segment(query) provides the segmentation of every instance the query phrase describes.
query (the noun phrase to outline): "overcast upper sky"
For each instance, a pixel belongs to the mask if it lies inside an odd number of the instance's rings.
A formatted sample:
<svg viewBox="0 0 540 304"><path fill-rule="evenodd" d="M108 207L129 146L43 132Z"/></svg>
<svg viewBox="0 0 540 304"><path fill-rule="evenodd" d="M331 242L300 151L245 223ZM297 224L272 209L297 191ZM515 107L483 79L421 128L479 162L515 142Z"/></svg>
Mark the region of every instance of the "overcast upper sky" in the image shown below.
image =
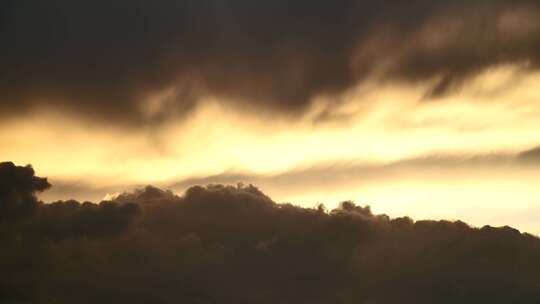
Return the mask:
<svg viewBox="0 0 540 304"><path fill-rule="evenodd" d="M311 206L321 201L332 205L347 199L370 204L376 212L425 218L463 219L473 224L509 225L534 233L540 233L540 152L534 149L540 145L540 2L531 0L453 0L345 0L331 1L171 0L141 1L5 0L0 3L0 160L33 165L39 176L48 176L54 187L41 196L46 201L69 197L94 200L141 185L154 184L181 192L192 184L253 182L278 202L290 201Z"/></svg>

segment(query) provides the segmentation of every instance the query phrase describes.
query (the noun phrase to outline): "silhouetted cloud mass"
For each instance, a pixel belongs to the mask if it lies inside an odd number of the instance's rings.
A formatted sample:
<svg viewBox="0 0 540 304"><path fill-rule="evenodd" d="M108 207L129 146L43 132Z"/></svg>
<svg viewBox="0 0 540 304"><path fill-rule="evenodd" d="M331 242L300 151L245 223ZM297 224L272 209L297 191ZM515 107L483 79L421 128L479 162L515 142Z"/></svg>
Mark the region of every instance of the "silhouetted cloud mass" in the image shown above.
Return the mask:
<svg viewBox="0 0 540 304"><path fill-rule="evenodd" d="M540 62L540 4L532 0L506 1L502 0L456 1L443 0L385 1L366 0L312 1L259 1L235 0L216 1L164 0L148 2L120 0L112 2L55 0L46 2L35 0L24 1L6 0L0 6L0 27L2 55L0 59L0 113L4 116L44 108L71 111L90 118L98 118L108 123L157 122L171 115L183 115L205 97L216 97L225 102L287 114L302 112L316 96L335 96L367 79L436 83L429 94L433 96L444 94L477 73L501 64L521 64L527 69L537 69Z"/></svg>
<svg viewBox="0 0 540 304"><path fill-rule="evenodd" d="M35 176L31 167L20 167L4 162L0 166L1 205L36 204L33 212L17 216L0 208L0 270L0 303L321 303L537 303L540 299L540 239L508 227L496 228L491 227L473 228L460 221L414 221L407 217L392 219L385 215L374 215L369 208L345 202L333 210L300 208L289 204L278 204L254 186L235 186L213 185L191 187L181 196L151 186L117 196L114 200L98 203L68 201L45 204L36 201L34 194L48 187L46 180Z"/></svg>
<svg viewBox="0 0 540 304"><path fill-rule="evenodd" d="M30 214L36 206L38 202L35 193L43 191L50 187L46 178L35 177L33 168L29 165L24 167L18 166L11 162L0 162L0 220L7 218Z"/></svg>

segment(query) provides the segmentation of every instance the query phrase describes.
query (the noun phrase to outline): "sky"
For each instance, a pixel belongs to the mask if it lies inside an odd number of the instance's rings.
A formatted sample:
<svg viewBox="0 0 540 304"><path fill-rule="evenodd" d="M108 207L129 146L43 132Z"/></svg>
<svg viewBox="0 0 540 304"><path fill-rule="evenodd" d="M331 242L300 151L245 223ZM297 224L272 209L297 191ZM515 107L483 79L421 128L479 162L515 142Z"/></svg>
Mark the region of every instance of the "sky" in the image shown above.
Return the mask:
<svg viewBox="0 0 540 304"><path fill-rule="evenodd" d="M540 235L540 137L540 4L536 1L395 0L283 1L214 0L204 1L67 1L5 1L0 3L0 160L32 165L39 176L47 176L53 187L39 196L46 202L69 198L95 201L150 184L182 193L192 185L253 183L278 202L288 202L307 207L323 203L333 209L344 199L371 206L373 212L419 219L461 219L473 225L509 226Z"/></svg>

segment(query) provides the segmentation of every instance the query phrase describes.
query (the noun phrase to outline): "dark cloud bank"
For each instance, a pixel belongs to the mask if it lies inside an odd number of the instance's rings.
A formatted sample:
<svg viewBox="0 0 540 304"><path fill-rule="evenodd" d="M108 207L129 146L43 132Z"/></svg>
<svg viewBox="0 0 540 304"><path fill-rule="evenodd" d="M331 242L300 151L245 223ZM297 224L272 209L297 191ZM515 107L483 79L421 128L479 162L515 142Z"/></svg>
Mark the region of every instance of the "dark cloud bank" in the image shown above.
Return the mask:
<svg viewBox="0 0 540 304"><path fill-rule="evenodd" d="M20 167L10 163L0 163L0 303L475 303L538 303L540 299L540 239L510 228L473 228L462 222L436 221L416 221L371 214L370 209L346 201L336 210L307 209L285 204L278 205L254 186L194 186L180 196L150 186L99 204L68 201L43 204L34 195L50 186L46 179L34 176L32 167Z"/></svg>
<svg viewBox="0 0 540 304"><path fill-rule="evenodd" d="M518 63L535 70L540 64L540 3L532 0L507 1L503 0L422 0L402 1L354 0L320 1L182 0L137 1L5 0L0 5L0 112L5 116L41 108L66 110L111 122L151 122L171 115L185 113L195 105L201 97L214 96L247 106L285 113L298 113L309 106L311 98L320 95L334 96L370 77L414 83L421 81L435 81L431 95L443 94L477 73L500 64ZM147 97L169 88L173 88L162 102L162 106L147 116L142 114L139 103Z"/></svg>

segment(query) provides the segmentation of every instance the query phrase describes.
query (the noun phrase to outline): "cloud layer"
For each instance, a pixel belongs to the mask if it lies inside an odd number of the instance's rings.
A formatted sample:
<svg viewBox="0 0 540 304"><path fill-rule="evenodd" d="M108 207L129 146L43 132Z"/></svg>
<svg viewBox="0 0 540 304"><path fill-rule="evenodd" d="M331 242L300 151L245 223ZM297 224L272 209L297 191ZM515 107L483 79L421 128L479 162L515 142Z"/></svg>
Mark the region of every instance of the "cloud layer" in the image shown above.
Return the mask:
<svg viewBox="0 0 540 304"><path fill-rule="evenodd" d="M82 3L64 0L23 2L10 0L0 6L0 32L2 36L2 55L0 59L0 109L3 116L43 109L68 111L111 123L155 122L170 116L183 115L205 97L216 97L222 102L254 109L261 109L289 114L299 113L309 107L315 97L326 96L338 101L339 94L367 79L406 81L410 83L425 81L435 84L429 94L440 95L457 86L470 76L500 64L521 64L527 68L536 69L540 60L540 8L537 1L450 1L446 0L384 1L365 0L315 1L183 1L163 0L143 3L123 0L112 3L101 1Z"/></svg>
<svg viewBox="0 0 540 304"><path fill-rule="evenodd" d="M289 205L279 205L254 186L236 186L209 185L192 187L181 196L149 186L131 193L125 193L110 201L97 204L71 201L48 204L39 203L32 213L21 217L0 217L0 263L4 275L0 277L0 302L118 303L128 301L132 303L338 303L509 303L536 303L540 298L537 279L539 274L540 240L511 228L473 228L462 222L434 221L414 221L409 218L392 219L384 215L373 215L369 208L345 202L330 212L322 206L317 209L306 209ZM34 193L43 187L35 188L32 180L40 179L32 175L25 184L14 184L15 191L32 200ZM10 174L14 176L28 171L28 167L14 167ZM14 197L1 197L0 204L10 203ZM1 168L13 166L8 163L1 163Z"/></svg>

